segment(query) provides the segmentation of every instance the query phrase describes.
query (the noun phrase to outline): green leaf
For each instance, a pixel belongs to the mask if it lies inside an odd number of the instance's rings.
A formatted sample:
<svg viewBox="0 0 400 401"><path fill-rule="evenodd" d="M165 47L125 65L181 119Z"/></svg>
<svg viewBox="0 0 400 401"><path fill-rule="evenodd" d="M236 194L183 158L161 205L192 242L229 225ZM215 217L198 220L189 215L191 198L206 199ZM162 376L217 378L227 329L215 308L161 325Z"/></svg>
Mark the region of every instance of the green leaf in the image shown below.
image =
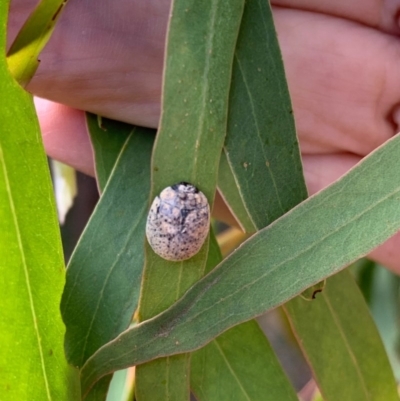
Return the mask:
<svg viewBox="0 0 400 401"><path fill-rule="evenodd" d="M192 389L198 401L242 401L256 400L269 401L283 400L288 401L299 399L283 371L267 339L255 320L241 324L229 330L204 347L192 354L190 379ZM215 236L210 235L210 246L207 271L211 270L222 258Z"/></svg>
<svg viewBox="0 0 400 401"><path fill-rule="evenodd" d="M128 137L134 128L132 125L121 122L100 117L94 114L86 113L86 121L94 152L96 176L98 185L101 191L103 191L114 167L122 148L125 144Z"/></svg>
<svg viewBox="0 0 400 401"><path fill-rule="evenodd" d="M234 50L245 0L232 0L228 8L223 0L217 0L202 2L191 0L174 0L172 4L171 17L169 25L164 76L163 99L160 127L153 152L151 200L166 187L179 182L186 181L198 187L206 196L212 209L217 180L219 161L223 145L226 129L229 90ZM191 259L179 263L167 261L156 255L147 244L146 249L146 263L141 294L139 317L141 321L148 319L170 306L195 282L203 275L208 251L208 239L200 251ZM189 396L188 357L179 355L138 367L136 371L136 393L138 401L151 400L164 400L166 396L176 401L187 400Z"/></svg>
<svg viewBox="0 0 400 401"><path fill-rule="evenodd" d="M94 240L100 241L104 236L113 235L120 237L121 252L125 253L122 247L130 248L135 255L135 262L133 266L128 262L131 252L121 256L112 241L106 251L109 257L110 266L116 260L114 268L117 275L124 271L124 277L130 274L134 275L130 283L126 282L122 290L120 280L111 280L103 299L112 299L112 305L108 302L101 302L97 312L101 315L99 320L94 322L95 331L100 330L103 334L98 337L94 334L100 341L109 341L103 336L115 336L127 327L137 306L139 294L141 276L144 262L143 246L144 240L143 230L147 214L147 195L150 189L150 163L151 147L154 136L154 130L139 128L120 122L99 117L86 112L87 123L94 151L96 172L99 186L103 190L111 175L113 182L101 199L99 207L102 211L93 215L93 219L84 234L85 240L79 243L74 254L81 253L85 254L87 243L92 241L93 231L100 237L94 236ZM119 211L131 204L138 220L133 233L131 225L135 221L129 219L115 227L115 222L123 218L116 209L117 216L108 215L108 206L120 204ZM111 378L111 374L98 382L85 399L97 401L106 398ZM104 266L104 252L99 254L100 261L96 259L86 265L86 273L91 277L94 266ZM103 221L109 219L109 224L114 227L104 231L98 230L98 226L104 227ZM89 314L93 313L93 304L88 301L85 308ZM125 313L118 319L113 318L110 324L110 315L119 316L121 308L125 308ZM104 282L111 277L105 269L103 275ZM107 330L103 330L104 318L108 321ZM79 326L84 332L87 326ZM138 172L142 171L141 175L132 175ZM137 198L137 193L142 194L141 198ZM96 299L87 294L88 299ZM136 160L133 168L132 160ZM70 318L74 319L73 311ZM129 179L123 181L128 175ZM136 198L136 203L131 200ZM72 258L70 265L74 262ZM78 331L76 335L81 336ZM127 185L129 190L125 189Z"/></svg>
<svg viewBox="0 0 400 401"><path fill-rule="evenodd" d="M228 124L228 133L225 145L225 153L235 179L235 183L249 217L257 228L261 229L303 200L308 195L302 175L301 165L290 101L272 21L272 17L268 2L250 1L246 5L235 57ZM314 339L316 330L309 321L316 322L320 321L320 315L328 319L333 319L327 304L337 309L336 318L346 320L346 311L342 306L339 299L329 291L324 293L327 303L322 304L318 314L303 314L303 309L287 309L288 318L304 323L294 327L300 342L310 337ZM316 376L323 374L325 365L330 363L332 351L319 347L315 340L312 348L304 348L306 357L310 362ZM364 399L365 394L362 389L352 385L352 380L344 380L340 382L340 394L353 394L348 399ZM353 370L354 366L348 358L348 354L351 350L335 347L336 360L341 360L343 369ZM359 317L373 326L366 307L358 308L357 302L350 295L346 301L348 308L356 308L364 311L364 315ZM304 297L312 298L326 285L324 280L293 302L304 302ZM339 385L338 375L330 382L328 377L318 385L323 393L329 393L332 385ZM336 341L337 332L326 330L318 333L322 341ZM380 352L379 358L385 362L386 357L379 338L375 336ZM385 394L374 381L367 384L384 398ZM349 287L353 284L348 276L343 276L342 281ZM391 371L386 368L387 380L393 382ZM309 355L318 352L319 364ZM348 330L356 330L356 320ZM225 198L230 202L230 193L224 193ZM296 280L296 271L289 276ZM370 377L362 377L361 380L368 381ZM301 238L296 242L301 246ZM356 213L357 205L352 208ZM246 31L247 37L241 34ZM325 215L321 214L322 222Z"/></svg>
<svg viewBox="0 0 400 401"><path fill-rule="evenodd" d="M218 337L205 347L193 353L191 364L191 382L193 391L199 401L255 401L298 400L296 393L285 375L268 341L256 321L252 320L234 327Z"/></svg>
<svg viewBox="0 0 400 401"><path fill-rule="evenodd" d="M67 326L65 346L68 357L73 364L81 366L94 351L128 327L138 303L144 258L143 248L144 240L144 229L147 216L148 196L150 189L150 159L154 136L154 130L138 128L110 120L104 120L100 128L92 114L88 119L91 137L94 144L96 167L100 180L100 186L107 184L104 192L71 258L67 272L67 281L62 302L63 316ZM105 399L111 376L97 383L86 400L96 400Z"/></svg>
<svg viewBox="0 0 400 401"><path fill-rule="evenodd" d="M263 228L282 215L307 197L291 106L282 60L274 26L269 1L251 0L246 3L235 55L229 106L228 133L225 143L225 154L244 204L255 227Z"/></svg>
<svg viewBox="0 0 400 401"><path fill-rule="evenodd" d="M228 102L233 56L244 4L244 0L232 0L229 7L221 0L214 0L206 2L198 2L194 0L174 0L172 7L172 15L169 26L166 55L162 111L159 130L154 151L152 166L152 193L157 194L168 185L183 181L191 182L201 189L209 200L213 201L221 151L225 137Z"/></svg>
<svg viewBox="0 0 400 401"><path fill-rule="evenodd" d="M368 252L394 234L400 227L400 209L398 205L400 197L400 164L396 162L400 149L400 136L395 136L373 152L338 181L293 209L287 214L253 236L205 277L194 285L183 297L164 313L125 332L96 352L87 362L81 372L83 388L86 392L94 382L107 373L156 358L193 350L202 346L230 327L261 314L293 297L312 285L333 274ZM373 234L369 227L374 227Z"/></svg>
<svg viewBox="0 0 400 401"><path fill-rule="evenodd" d="M137 306L143 265L143 250L145 225L148 206L147 202L150 185L150 157L154 136L151 129L134 128L122 148L103 194L71 258L67 272L67 280L62 302L62 312L67 328L65 344L68 358L74 365L81 366L94 351L128 327Z"/></svg>
<svg viewBox="0 0 400 401"><path fill-rule="evenodd" d="M135 399L139 401L143 399L147 399L156 401L173 400L190 400L189 376L190 360L190 354L182 354L180 355L157 359L151 362L136 367L136 372ZM138 372L140 380L138 380Z"/></svg>
<svg viewBox="0 0 400 401"><path fill-rule="evenodd" d="M87 396L86 395L85 401L101 401L106 400L107 395L109 391L111 381L113 377L111 374L104 377L95 384L91 389L91 390Z"/></svg>
<svg viewBox="0 0 400 401"><path fill-rule="evenodd" d="M64 356L63 343L64 327L59 309L61 294L65 278L65 273L60 236L47 160L44 152L32 97L21 89L10 75L4 55L0 59L0 92L6 101L0 102L0 227L1 234L0 239L0 308L1 312L0 327L1 356L0 361L0 398L5 401L26 400L78 400L80 391L77 371L68 365ZM5 54L5 37L8 6L8 1L1 1L0 6L0 54Z"/></svg>
<svg viewBox="0 0 400 401"><path fill-rule="evenodd" d="M26 86L30 81L34 75L39 65L38 56L50 38L62 10L66 4L68 0L42 0L36 7L27 20L14 41L8 53L8 65L11 72L14 77L22 86Z"/></svg>
<svg viewBox="0 0 400 401"><path fill-rule="evenodd" d="M301 333L299 344L303 349L312 367L316 381L325 401L381 400L383 401L398 400L396 384L378 332L362 295L348 271L344 271L328 279L324 290L316 296L314 300L310 301L298 297L284 305L284 310L289 312L288 317L295 331Z"/></svg>
<svg viewBox="0 0 400 401"><path fill-rule="evenodd" d="M232 213L236 218L243 231L247 233L253 233L257 230L243 202L242 196L230 165L229 166L225 151L221 155L218 178L218 187L221 195Z"/></svg>

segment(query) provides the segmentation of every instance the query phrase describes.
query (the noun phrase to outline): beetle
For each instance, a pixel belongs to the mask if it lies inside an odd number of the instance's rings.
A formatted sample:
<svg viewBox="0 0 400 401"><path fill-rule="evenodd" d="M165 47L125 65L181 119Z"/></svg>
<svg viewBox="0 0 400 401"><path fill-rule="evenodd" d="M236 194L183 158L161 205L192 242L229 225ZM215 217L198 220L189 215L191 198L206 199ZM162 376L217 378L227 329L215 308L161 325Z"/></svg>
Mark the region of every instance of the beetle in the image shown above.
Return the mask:
<svg viewBox="0 0 400 401"><path fill-rule="evenodd" d="M148 215L146 227L146 234L148 241L154 252L166 260L175 261L180 261L188 259L192 257L199 252L208 234L210 222L210 210L209 203L206 197L200 190L190 183L184 182L180 182L162 190L158 197L157 195L152 204Z"/></svg>

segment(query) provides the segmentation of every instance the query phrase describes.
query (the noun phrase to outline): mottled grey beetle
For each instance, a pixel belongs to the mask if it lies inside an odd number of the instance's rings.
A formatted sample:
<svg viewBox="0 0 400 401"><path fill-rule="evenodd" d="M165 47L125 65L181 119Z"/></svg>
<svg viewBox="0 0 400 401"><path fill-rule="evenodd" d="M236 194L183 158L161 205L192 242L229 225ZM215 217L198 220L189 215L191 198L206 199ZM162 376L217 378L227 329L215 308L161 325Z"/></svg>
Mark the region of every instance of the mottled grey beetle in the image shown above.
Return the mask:
<svg viewBox="0 0 400 401"><path fill-rule="evenodd" d="M209 230L210 220L210 211L209 204L205 195L194 186L185 182L181 182L164 189L154 200L152 204L147 218L146 233L147 238L154 252L163 258L172 261L180 261L188 259L198 253L206 238Z"/></svg>

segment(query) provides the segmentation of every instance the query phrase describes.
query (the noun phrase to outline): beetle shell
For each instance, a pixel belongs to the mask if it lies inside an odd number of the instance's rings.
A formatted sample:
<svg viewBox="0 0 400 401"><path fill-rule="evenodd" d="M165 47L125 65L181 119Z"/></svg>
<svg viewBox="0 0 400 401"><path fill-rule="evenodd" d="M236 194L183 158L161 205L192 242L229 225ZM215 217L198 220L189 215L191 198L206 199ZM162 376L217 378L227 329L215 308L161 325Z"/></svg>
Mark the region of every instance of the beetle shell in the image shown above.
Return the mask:
<svg viewBox="0 0 400 401"><path fill-rule="evenodd" d="M182 182L166 188L155 198L151 206L148 216L146 228L146 234L148 241L155 253L167 260L174 261L180 261L188 259L198 253L206 238L209 230L210 220L210 211L209 204L205 195L194 186L184 182Z"/></svg>

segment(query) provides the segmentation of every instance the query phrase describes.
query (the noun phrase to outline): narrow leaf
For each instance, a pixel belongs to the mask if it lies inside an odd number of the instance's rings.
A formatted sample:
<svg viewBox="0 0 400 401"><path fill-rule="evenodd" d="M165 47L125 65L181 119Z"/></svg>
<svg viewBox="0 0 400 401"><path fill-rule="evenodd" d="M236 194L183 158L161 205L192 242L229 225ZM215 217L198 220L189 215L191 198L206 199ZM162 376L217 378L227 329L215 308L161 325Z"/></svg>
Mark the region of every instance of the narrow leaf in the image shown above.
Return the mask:
<svg viewBox="0 0 400 401"><path fill-rule="evenodd" d="M259 315L297 295L305 289L331 275L370 251L395 233L400 227L400 211L398 204L400 197L400 164L396 162L400 149L400 136L395 136L373 152L338 181L293 209L287 214L256 234L205 277L194 285L175 305L157 317L128 330L99 350L87 362L81 372L84 392L99 378L114 370L144 362L154 358L190 351L199 348L230 327ZM372 235L369 227L374 227Z"/></svg>
<svg viewBox="0 0 400 401"><path fill-rule="evenodd" d="M128 327L137 306L143 265L144 230L147 214L147 201L150 185L150 156L154 137L148 129L134 128L122 148L103 194L71 258L67 272L67 281L62 301L62 312L67 328L65 344L68 358L74 365L81 366L94 351Z"/></svg>
<svg viewBox="0 0 400 401"><path fill-rule="evenodd" d="M227 138L220 163L219 178L219 189L230 208L245 231L253 232L264 227L306 197L306 192L287 85L269 3L256 0L248 0L245 4L235 55L231 88ZM266 337L256 322L252 321L233 328L192 355L192 383L197 397L202 401L230 399L257 400L298 399L296 394L286 377Z"/></svg>
<svg viewBox="0 0 400 401"><path fill-rule="evenodd" d="M199 401L257 401L274 401L278 400L293 401L299 399L283 371L268 341L256 321L252 320L234 327L218 337L205 347L193 353L192 358L191 382L193 391Z"/></svg>
<svg viewBox="0 0 400 401"><path fill-rule="evenodd" d="M131 147L139 146L135 149L134 160L137 156L141 151L150 158L150 147L146 150L138 142L128 140L135 129L134 126L117 121L102 118L93 114L85 113L94 153L96 174L100 190L103 190L117 163L126 146ZM136 275L132 288L127 287L125 293L121 293L119 280L114 280L108 290L107 298L111 294L120 294L120 302L130 297L133 302L128 308L134 310L137 306L140 283L140 279L144 257L140 242L134 246L136 263L132 272ZM108 389L112 376L108 375L96 384L86 398L87 401L95 401L104 400L108 393ZM132 193L130 193L129 198L122 197L122 201L130 202L135 196L135 191L150 191L150 175L149 162L147 162L148 169L147 186L135 181L135 185L131 186ZM131 164L129 158L125 158L124 167L117 168L113 174L122 175L122 179L128 174ZM142 214L139 218L142 222L136 226L138 230L143 227L146 215L147 207L146 197L142 196ZM130 224L118 227L123 231L118 231L120 238L128 238L132 236ZM112 185L113 189L109 189L106 197L113 202L112 197L116 196L119 200L121 196L118 186ZM116 301L113 305L114 311L111 310L109 304L105 316L106 320L110 314L120 315L121 306ZM115 249L111 246L108 251L111 258L119 259L120 263L126 262L124 256L122 259L118 257ZM116 333L121 331L127 327L126 325L120 326L121 321L116 320ZM154 131L145 129L144 134L154 135ZM138 204L134 204L135 210L140 214L140 208ZM131 267L126 263L126 274ZM143 232L138 235L143 241ZM100 225L102 219L107 217L100 215ZM109 327L108 333L114 328ZM90 263L87 268L93 268ZM140 166L136 163L136 169ZM138 177L130 177L133 179Z"/></svg>
<svg viewBox="0 0 400 401"><path fill-rule="evenodd" d="M191 183L200 189L206 196L212 209L217 180L219 161L225 136L230 82L234 50L245 0L232 0L227 8L223 0L201 2L193 0L173 0L168 33L163 86L163 100L160 126L153 153L151 202L165 187L184 181ZM141 294L139 316L140 320L147 320L170 306L195 282L203 275L208 251L208 239L199 253L190 259L182 262L172 262L162 259L153 252L149 245L146 246L146 263ZM172 399L176 401L189 399L188 356L179 356L157 361L138 367L136 371L136 394L138 401Z"/></svg>
<svg viewBox="0 0 400 401"><path fill-rule="evenodd" d="M103 118L91 113L86 113L86 121L91 140L92 145L94 152L96 177L98 185L101 191L103 191L114 167L119 155L134 127L132 125L109 119Z"/></svg>
<svg viewBox="0 0 400 401"><path fill-rule="evenodd" d="M251 220L257 228L263 228L307 197L292 112L292 108L280 51L273 22L269 1L251 0L246 3L235 55L229 106L228 133L225 143L225 155L235 177L235 181Z"/></svg>
<svg viewBox="0 0 400 401"><path fill-rule="evenodd" d="M396 384L381 339L361 293L348 271L344 271L328 279L324 290L310 301L298 296L284 305L284 310L288 312L288 317L295 332L300 332L299 343L306 355L314 372L314 376L325 401L366 400L383 401L398 400Z"/></svg>
<svg viewBox="0 0 400 401"><path fill-rule="evenodd" d="M190 400L189 380L190 354L182 354L169 357L157 359L149 363L142 365L136 367L136 381L135 390L136 400L148 399L156 401L173 400ZM138 372L140 375L140 381L137 380Z"/></svg>
<svg viewBox="0 0 400 401"><path fill-rule="evenodd" d="M34 75L39 65L39 55L42 50L50 38L56 23L61 14L62 10L66 4L68 0L41 0L29 17L14 41L8 53L8 62L9 68L13 76L22 86L26 86L30 81Z"/></svg>
<svg viewBox="0 0 400 401"><path fill-rule="evenodd" d="M105 185L110 176L110 181L91 218L71 258L67 273L67 281L62 304L64 319L67 325L66 345L67 355L75 365L81 365L94 351L128 327L138 303L141 278L144 261L143 247L144 241L144 229L147 213L147 198L150 188L150 158L154 135L154 130L139 128L111 120L104 120L99 126L96 116L90 115L87 118L95 153L96 169L98 173L100 186ZM86 399L98 401L106 397L111 376L107 376L97 383Z"/></svg>
<svg viewBox="0 0 400 401"><path fill-rule="evenodd" d="M191 387L198 401L251 401L297 400L297 396L281 367L267 339L255 320L234 327L215 339L209 344L192 354L191 363ZM210 235L210 248L208 262L208 271L223 259L214 235Z"/></svg>
<svg viewBox="0 0 400 401"><path fill-rule="evenodd" d="M302 176L301 165L290 101L269 4L258 0L249 0L246 4L241 29L247 36L240 34L235 57L228 124L228 133L225 144L225 153L249 217L257 228L261 229L303 200L307 195L304 180ZM365 314L358 319L373 325L365 305L358 307L357 301L365 302L350 295L346 300L338 298L328 291L323 293L327 303L320 304L319 314L312 315L313 308L308 314L303 314L303 309L297 308L286 309L289 318L303 323L293 326L300 342L310 337L316 339L315 325L306 323L321 321L320 315L328 319L333 319L328 306L336 309L336 319L347 320L347 311L343 304ZM334 378L327 376L319 383L322 393L329 394L332 388L341 385L336 394L352 394L348 399L364 399L365 393L361 386L353 386L352 379L339 381L337 373ZM306 358L310 361L316 376L320 377L325 371L324 366L329 365L331 360L331 351L319 346L315 340L312 347L304 348ZM385 399L382 373L379 366L369 365L370 376L359 377L360 381L368 382L371 392ZM349 352L357 353L357 349L353 350L346 348L335 347L335 359L342 362L342 371L355 369L348 356ZM320 341L337 341L336 331L319 330L318 337ZM380 351L379 358L385 361L386 357L379 338L375 335L376 346ZM351 288L351 278L345 275L341 277L344 284ZM360 326L354 319L348 328L349 333ZM370 381L374 368L381 381ZM385 369L386 380L394 382L390 370ZM312 291L320 291L326 285L323 281L320 286L313 287ZM302 303L309 294L304 294L297 300L291 301ZM315 358L310 357L310 353L318 353L319 363L315 363ZM357 213L357 201L352 206L353 213ZM293 281L297 279L297 273L293 271L291 275ZM225 196L229 203L230 195L227 191ZM321 213L321 222L327 217ZM296 241L301 246L301 237ZM310 300L316 295L311 293ZM363 363L364 359L360 358L359 363ZM329 321L333 326L336 321Z"/></svg>
<svg viewBox="0 0 400 401"><path fill-rule="evenodd" d="M250 215L243 202L242 195L239 190L239 186L236 180L230 165L228 162L225 151L221 155L218 177L218 187L221 194L230 210L240 225L243 231L247 233L253 233L257 230L255 224L251 219Z"/></svg>
<svg viewBox="0 0 400 401"><path fill-rule="evenodd" d="M9 73L5 58L5 41L8 1L0 1L0 92L6 101L0 102L0 292L0 342L1 346L0 369L0 398L5 401L26 400L77 401L80 393L78 372L67 364L64 354L63 343L64 329L59 308L65 273L59 229L47 160L44 151L32 97L21 89Z"/></svg>

